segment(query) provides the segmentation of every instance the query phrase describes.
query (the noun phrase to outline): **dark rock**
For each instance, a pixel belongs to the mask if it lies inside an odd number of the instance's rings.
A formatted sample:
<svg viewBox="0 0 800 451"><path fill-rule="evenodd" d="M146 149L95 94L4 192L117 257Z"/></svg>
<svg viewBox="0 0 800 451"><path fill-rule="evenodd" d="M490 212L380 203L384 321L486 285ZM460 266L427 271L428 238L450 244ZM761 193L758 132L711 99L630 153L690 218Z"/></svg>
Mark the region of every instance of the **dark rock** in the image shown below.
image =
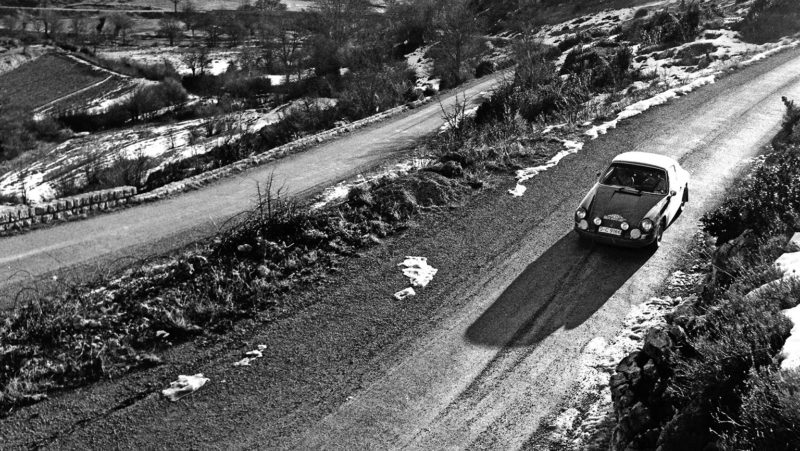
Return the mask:
<svg viewBox="0 0 800 451"><path fill-rule="evenodd" d="M647 331L644 341L642 352L650 357L658 364L665 364L669 355L671 352L672 341L666 329L661 327L654 327Z"/></svg>

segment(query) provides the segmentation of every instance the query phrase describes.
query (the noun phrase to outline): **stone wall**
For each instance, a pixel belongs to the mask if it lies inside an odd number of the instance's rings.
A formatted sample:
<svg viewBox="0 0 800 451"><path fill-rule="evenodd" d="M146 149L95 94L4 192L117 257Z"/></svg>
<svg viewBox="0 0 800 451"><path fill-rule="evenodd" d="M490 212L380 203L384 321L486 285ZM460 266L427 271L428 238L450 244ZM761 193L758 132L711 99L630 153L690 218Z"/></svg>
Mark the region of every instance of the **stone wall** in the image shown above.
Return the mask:
<svg viewBox="0 0 800 451"><path fill-rule="evenodd" d="M34 206L10 207L6 208L0 207L0 235L25 230L40 224L48 224L54 222L87 217L92 214L116 208L128 204L137 193L136 187L125 186L112 189L91 192L71 197L54 200L50 202Z"/></svg>

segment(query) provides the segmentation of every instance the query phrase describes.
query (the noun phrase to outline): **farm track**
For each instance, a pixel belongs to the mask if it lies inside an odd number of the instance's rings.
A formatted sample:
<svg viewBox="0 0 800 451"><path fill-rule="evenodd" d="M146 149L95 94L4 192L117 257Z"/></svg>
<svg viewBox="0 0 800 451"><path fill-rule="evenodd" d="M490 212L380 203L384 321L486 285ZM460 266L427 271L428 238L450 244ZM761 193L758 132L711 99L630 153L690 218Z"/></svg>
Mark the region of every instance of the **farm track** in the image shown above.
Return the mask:
<svg viewBox="0 0 800 451"><path fill-rule="evenodd" d="M502 187L479 194L462 209L423 216L407 234L375 247L347 264L333 281L297 294L308 309L268 325L251 324L208 344L189 343L167 351L165 365L71 392L15 413L0 425L0 437L9 447L37 445L52 449L120 448L443 449L535 449L539 422L568 400L587 345L593 338L614 338L631 308L654 294L695 233L699 216L718 202L748 163L778 130L783 111L780 96L800 99L800 49L794 49L735 73L688 96L646 112L587 145L583 151L529 181L526 196L512 199ZM598 246L581 247L571 229L573 209L595 180L595 173L615 155L628 150L652 151L675 157L692 175L690 208L668 229L662 248L656 254ZM423 255L439 270L432 284L413 299L398 302L390 294L407 284L395 266L406 255ZM354 136L325 146L329 154L346 155L354 145L386 140L374 131L408 132L423 119L412 114ZM178 375L201 372L212 380L201 391L178 403L167 403L155 393ZM247 368L232 368L232 363L257 344L266 344L266 355ZM310 151L307 169L324 156ZM214 187L204 190L207 202L213 198Z"/></svg>

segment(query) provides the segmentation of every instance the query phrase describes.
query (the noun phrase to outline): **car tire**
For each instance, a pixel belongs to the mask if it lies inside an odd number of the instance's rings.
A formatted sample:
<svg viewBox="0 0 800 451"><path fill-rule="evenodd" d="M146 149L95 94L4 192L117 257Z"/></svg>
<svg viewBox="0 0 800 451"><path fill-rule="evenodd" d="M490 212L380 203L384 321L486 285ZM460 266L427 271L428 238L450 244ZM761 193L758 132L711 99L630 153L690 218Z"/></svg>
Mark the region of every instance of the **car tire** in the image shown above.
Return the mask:
<svg viewBox="0 0 800 451"><path fill-rule="evenodd" d="M661 221L656 228L655 233L655 239L652 244L651 246L653 250L660 248L664 230L665 229L663 221Z"/></svg>
<svg viewBox="0 0 800 451"><path fill-rule="evenodd" d="M680 206L680 210L684 210L685 209L685 205L689 202L689 189L687 184L684 189L683 197L682 202Z"/></svg>

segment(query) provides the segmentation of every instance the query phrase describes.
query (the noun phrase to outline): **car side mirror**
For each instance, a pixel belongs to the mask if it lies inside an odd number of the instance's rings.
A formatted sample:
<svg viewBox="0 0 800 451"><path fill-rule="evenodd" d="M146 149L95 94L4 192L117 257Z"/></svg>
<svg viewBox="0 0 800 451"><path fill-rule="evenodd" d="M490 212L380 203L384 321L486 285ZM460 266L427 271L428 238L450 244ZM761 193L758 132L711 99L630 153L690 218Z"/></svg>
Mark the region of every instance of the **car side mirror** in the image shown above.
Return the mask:
<svg viewBox="0 0 800 451"><path fill-rule="evenodd" d="M599 178L601 175L601 171L597 171L596 173L596 177Z"/></svg>
<svg viewBox="0 0 800 451"><path fill-rule="evenodd" d="M671 198L672 197L673 197L677 195L677 192L675 190L671 190L669 194Z"/></svg>

